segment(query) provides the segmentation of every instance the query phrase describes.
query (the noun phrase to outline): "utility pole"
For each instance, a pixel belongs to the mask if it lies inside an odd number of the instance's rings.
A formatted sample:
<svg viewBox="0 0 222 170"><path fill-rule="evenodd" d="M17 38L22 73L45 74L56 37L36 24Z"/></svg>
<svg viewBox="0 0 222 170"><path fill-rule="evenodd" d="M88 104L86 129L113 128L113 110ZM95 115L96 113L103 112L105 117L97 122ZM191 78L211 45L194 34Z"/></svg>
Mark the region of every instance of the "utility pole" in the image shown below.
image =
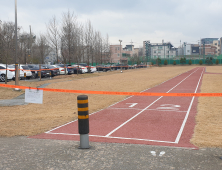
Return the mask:
<svg viewBox="0 0 222 170"><path fill-rule="evenodd" d="M122 65L121 57L122 59L121 52L121 44L122 40L119 40L120 44L120 61Z"/></svg>
<svg viewBox="0 0 222 170"><path fill-rule="evenodd" d="M28 55L30 59L29 62L31 59L33 64L33 59L31 53L32 55L32 39L31 28L31 24L30 26L30 31L29 42L30 44L29 49L30 47L29 51L29 55Z"/></svg>
<svg viewBox="0 0 222 170"><path fill-rule="evenodd" d="M203 60L205 60L205 41L204 39L203 46Z"/></svg>
<svg viewBox="0 0 222 170"><path fill-rule="evenodd" d="M19 85L19 81L18 76L19 73L17 59L17 0L15 0L15 85ZM21 90L19 88L15 88L15 90Z"/></svg>
<svg viewBox="0 0 222 170"><path fill-rule="evenodd" d="M122 61L121 48L121 44L122 40L119 40L120 44L120 62L122 65ZM121 69L122 71L122 67L121 65Z"/></svg>

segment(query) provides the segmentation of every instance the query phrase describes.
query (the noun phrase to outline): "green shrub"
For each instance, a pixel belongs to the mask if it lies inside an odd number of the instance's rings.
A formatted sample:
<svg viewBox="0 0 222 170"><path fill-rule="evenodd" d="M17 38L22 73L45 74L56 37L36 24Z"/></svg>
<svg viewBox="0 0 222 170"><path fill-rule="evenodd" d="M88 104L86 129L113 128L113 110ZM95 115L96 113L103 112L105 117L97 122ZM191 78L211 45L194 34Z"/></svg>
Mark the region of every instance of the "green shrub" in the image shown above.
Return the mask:
<svg viewBox="0 0 222 170"><path fill-rule="evenodd" d="M156 61L157 65L160 66L161 66L161 58L157 58Z"/></svg>
<svg viewBox="0 0 222 170"><path fill-rule="evenodd" d="M180 60L180 62L182 65L186 64L186 58L184 57L183 59L183 56Z"/></svg>
<svg viewBox="0 0 222 170"><path fill-rule="evenodd" d="M207 57L205 63L208 65L212 65L213 63L213 58L211 57Z"/></svg>
<svg viewBox="0 0 222 170"><path fill-rule="evenodd" d="M168 63L168 61L166 59L164 62L164 65L167 65Z"/></svg>
<svg viewBox="0 0 222 170"><path fill-rule="evenodd" d="M201 61L200 59L199 64L202 65L203 63L202 59Z"/></svg>
<svg viewBox="0 0 222 170"><path fill-rule="evenodd" d="M192 61L190 59L188 63L189 63L190 66L192 63Z"/></svg>
<svg viewBox="0 0 222 170"><path fill-rule="evenodd" d="M176 65L176 61L175 62L174 60L173 65Z"/></svg>

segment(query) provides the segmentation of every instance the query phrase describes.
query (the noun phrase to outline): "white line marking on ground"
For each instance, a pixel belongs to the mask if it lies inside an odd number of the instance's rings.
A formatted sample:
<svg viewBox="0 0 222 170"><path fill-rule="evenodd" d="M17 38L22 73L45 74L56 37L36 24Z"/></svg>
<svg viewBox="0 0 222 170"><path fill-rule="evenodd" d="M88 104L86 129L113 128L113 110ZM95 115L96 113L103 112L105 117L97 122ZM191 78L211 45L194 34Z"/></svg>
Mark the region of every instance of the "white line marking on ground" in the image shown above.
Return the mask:
<svg viewBox="0 0 222 170"><path fill-rule="evenodd" d="M139 115L144 111L147 109L163 97L164 96L161 96L148 106L138 113L131 118L126 121L112 131L106 135L106 137L110 136L112 134L126 124L132 120ZM190 74L190 75L185 78L180 82L168 91L165 93L168 93L180 84L194 73L199 69L196 70Z"/></svg>
<svg viewBox="0 0 222 170"><path fill-rule="evenodd" d="M188 73L186 72L192 71L190 70L188 71L187 71L184 73L182 73L176 76L161 83L154 86L155 87L148 88L142 91L141 92L141 93L146 91L150 89L158 86L162 84L175 78L178 77L183 74ZM124 99L109 106L107 108L111 107L117 104L130 98L134 96L130 96ZM103 110L105 109L100 109ZM95 112L96 113L99 111ZM94 114L93 112L92 114Z"/></svg>
<svg viewBox="0 0 222 170"><path fill-rule="evenodd" d="M165 151L161 151L159 155L161 158L165 153Z"/></svg>
<svg viewBox="0 0 222 170"><path fill-rule="evenodd" d="M130 106L131 108L137 105L139 103L127 103L125 104L130 104L129 108Z"/></svg>
<svg viewBox="0 0 222 170"><path fill-rule="evenodd" d="M154 156L156 156L156 152L154 151L150 151L150 153Z"/></svg>
<svg viewBox="0 0 222 170"><path fill-rule="evenodd" d="M182 134L184 128L189 115L193 102L195 97L193 95L193 97L190 104L188 109L187 112L187 113L182 124L176 139L175 142L176 143L178 143ZM194 93L196 93L197 90L199 86L200 81L202 77L204 71L203 69L201 76L200 77L197 85Z"/></svg>
<svg viewBox="0 0 222 170"><path fill-rule="evenodd" d="M108 136L94 135L90 135L88 136L94 137L109 138L116 139L131 140L146 141L154 142L163 143L173 143L173 144L176 142L170 141L166 141L152 140L146 139L132 138L118 137ZM65 135L74 136L78 136L79 134L62 133L54 133L50 132L47 134L60 135Z"/></svg>
<svg viewBox="0 0 222 170"><path fill-rule="evenodd" d="M118 110L142 110L144 109L130 108L109 108L109 109L113 110L111 109ZM172 110L164 110L160 109L162 110L158 109L146 109L146 110L150 111L148 110L157 111L167 111L180 112L188 112L186 111Z"/></svg>

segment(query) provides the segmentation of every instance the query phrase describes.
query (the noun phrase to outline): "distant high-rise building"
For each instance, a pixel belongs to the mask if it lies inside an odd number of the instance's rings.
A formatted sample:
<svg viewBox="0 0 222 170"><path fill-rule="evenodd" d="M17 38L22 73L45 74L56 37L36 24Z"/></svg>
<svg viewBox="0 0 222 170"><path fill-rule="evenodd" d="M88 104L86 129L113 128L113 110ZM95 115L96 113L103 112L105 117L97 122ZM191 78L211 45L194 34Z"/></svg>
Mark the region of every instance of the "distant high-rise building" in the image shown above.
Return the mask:
<svg viewBox="0 0 222 170"><path fill-rule="evenodd" d="M201 44L205 44L203 43L208 44L213 44L214 39L215 40L218 40L220 38L202 38L201 40Z"/></svg>

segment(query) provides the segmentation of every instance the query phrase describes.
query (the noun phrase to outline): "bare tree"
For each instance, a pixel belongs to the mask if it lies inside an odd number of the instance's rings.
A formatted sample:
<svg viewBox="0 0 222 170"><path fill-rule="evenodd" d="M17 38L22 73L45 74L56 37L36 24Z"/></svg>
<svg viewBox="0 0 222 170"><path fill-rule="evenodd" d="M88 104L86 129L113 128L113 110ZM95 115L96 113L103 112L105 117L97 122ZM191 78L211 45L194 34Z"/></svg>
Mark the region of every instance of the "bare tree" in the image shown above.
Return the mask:
<svg viewBox="0 0 222 170"><path fill-rule="evenodd" d="M75 35L77 27L77 23L76 21L77 17L72 13L71 14L69 10L68 12L63 14L62 26L61 35L61 50L64 50L62 51L61 51L63 59L69 62L70 63L74 61L74 52L76 51L75 48L75 40L76 36Z"/></svg>
<svg viewBox="0 0 222 170"><path fill-rule="evenodd" d="M59 63L58 54L60 43L60 31L59 29L57 20L55 16L53 16L53 17L49 22L47 26L47 35L48 41L50 45L52 48L53 49L55 50L56 54L56 59L57 61L55 62Z"/></svg>
<svg viewBox="0 0 222 170"><path fill-rule="evenodd" d="M94 34L92 25L90 20L88 20L86 24L85 31L85 45L87 46L86 55L86 62L88 66L90 63L91 61L92 63L93 57L92 58L93 52L93 42Z"/></svg>
<svg viewBox="0 0 222 170"><path fill-rule="evenodd" d="M1 33L2 51L2 55L3 59L2 57L3 62L7 63L5 64L12 63L13 61L12 55L13 56L14 56L13 54L15 46L14 41L15 36L15 32L14 29L15 31L14 23L12 22L3 22L3 24L1 24L1 31L0 35Z"/></svg>
<svg viewBox="0 0 222 170"><path fill-rule="evenodd" d="M50 53L50 49L51 49L47 43L47 40L45 36L46 35L40 34L39 38L37 40L37 45L39 57L39 60L41 64L44 64L45 57Z"/></svg>

